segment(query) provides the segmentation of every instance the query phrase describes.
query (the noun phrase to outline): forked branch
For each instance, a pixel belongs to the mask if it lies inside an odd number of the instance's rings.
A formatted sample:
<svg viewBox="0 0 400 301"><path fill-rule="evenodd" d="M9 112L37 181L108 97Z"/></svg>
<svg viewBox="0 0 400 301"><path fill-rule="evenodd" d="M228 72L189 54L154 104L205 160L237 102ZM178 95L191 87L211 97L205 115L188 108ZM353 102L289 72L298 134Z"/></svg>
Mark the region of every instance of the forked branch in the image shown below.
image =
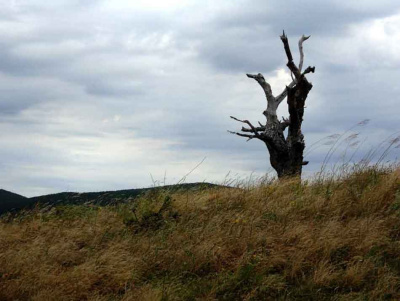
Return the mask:
<svg viewBox="0 0 400 301"><path fill-rule="evenodd" d="M250 132L249 131L254 133L256 137L260 137L259 132L258 128L255 128L252 124L252 123L247 120L241 120L233 116L231 116L229 117L239 122L245 123L245 124L249 125L250 129L242 128L242 131L246 132Z"/></svg>

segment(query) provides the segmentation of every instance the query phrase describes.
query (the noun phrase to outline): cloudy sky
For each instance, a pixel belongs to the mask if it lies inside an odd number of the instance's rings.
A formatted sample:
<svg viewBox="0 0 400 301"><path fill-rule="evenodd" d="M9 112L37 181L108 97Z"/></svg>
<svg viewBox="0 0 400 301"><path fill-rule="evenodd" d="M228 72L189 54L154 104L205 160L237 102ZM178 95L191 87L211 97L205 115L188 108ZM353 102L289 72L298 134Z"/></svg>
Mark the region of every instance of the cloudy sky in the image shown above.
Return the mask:
<svg viewBox="0 0 400 301"><path fill-rule="evenodd" d="M154 181L174 184L205 159L187 178L186 182L202 181L222 182L228 173L230 177L258 176L271 171L265 145L259 141L250 141L228 134L227 130L239 130L241 125L230 119L230 115L256 122L264 121L265 97L256 82L246 77L245 73L263 73L276 95L291 81L286 66L286 59L279 36L284 28L289 38L294 56L298 59L297 41L303 33L312 37L305 43L305 66L316 65L316 73L307 76L314 86L308 98L303 129L308 147L323 137L345 131L361 120L370 119L368 125L355 127L352 133L360 133L361 153L399 130L400 26L400 2L391 0L345 0L318 1L280 0L120 0L106 1L56 0L47 2L36 0L0 0L0 188L31 196L63 191L97 191L152 186ZM307 175L318 170L330 146L318 144L322 147L311 149L306 158L312 163L304 170ZM280 116L288 114L284 102L280 109Z"/></svg>

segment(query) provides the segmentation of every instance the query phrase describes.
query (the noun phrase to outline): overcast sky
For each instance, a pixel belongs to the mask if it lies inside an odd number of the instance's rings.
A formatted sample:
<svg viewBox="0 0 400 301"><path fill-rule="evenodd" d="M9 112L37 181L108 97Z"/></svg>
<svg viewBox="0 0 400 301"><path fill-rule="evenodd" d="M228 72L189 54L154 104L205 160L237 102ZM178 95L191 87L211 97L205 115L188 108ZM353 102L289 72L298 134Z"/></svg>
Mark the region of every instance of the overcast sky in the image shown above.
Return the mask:
<svg viewBox="0 0 400 301"><path fill-rule="evenodd" d="M64 191L103 191L151 186L154 181L174 184L205 158L204 162L187 177L186 182L204 181L222 182L228 173L230 178L258 176L271 171L266 146L260 141L250 141L228 134L226 130L239 130L242 125L230 119L230 115L253 121L265 121L262 112L266 106L264 94L255 81L247 78L244 73L263 73L275 93L279 94L290 81L285 55L279 36L284 28L288 36L294 56L298 60L297 41L303 33L312 37L304 44L306 66L316 66L316 73L307 76L314 86L308 97L303 128L307 146L326 136L342 132L365 119L371 120L367 125L356 127L351 133L360 133L361 153L399 130L400 26L400 2L391 0L331 0L327 1L271 0L198 0L121 0L105 1L57 0L45 2L41 0L0 0L0 188L31 196ZM305 168L305 175L318 170L330 146L322 146L306 155L311 164ZM280 108L280 116L288 114L285 101Z"/></svg>

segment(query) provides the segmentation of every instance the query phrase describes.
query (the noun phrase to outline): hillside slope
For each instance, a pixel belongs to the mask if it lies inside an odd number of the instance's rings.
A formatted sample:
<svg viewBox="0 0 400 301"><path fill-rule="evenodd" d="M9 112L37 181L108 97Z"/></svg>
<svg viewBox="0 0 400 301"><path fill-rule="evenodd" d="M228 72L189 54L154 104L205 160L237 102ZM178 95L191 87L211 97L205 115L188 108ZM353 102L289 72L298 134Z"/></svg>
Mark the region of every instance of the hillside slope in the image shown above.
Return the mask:
<svg viewBox="0 0 400 301"><path fill-rule="evenodd" d="M161 189L173 192L182 191L194 191L219 186L213 184L199 182L201 183L188 183L146 188L111 191L79 193L73 192L64 192L28 198L0 189L0 214L11 211L15 212L16 211L27 208L33 208L37 203L41 206L70 205L75 205L90 204L103 206L108 205L121 203L130 201L147 192L155 190L156 191Z"/></svg>
<svg viewBox="0 0 400 301"><path fill-rule="evenodd" d="M297 181L274 182L242 189L211 188L207 190L189 192L149 192L134 202L117 206L59 206L47 212L35 211L22 213L17 217L4 216L0 223L0 300L317 300L400 300L400 173L369 169L344 176L339 180L326 179L312 183L301 183Z"/></svg>
<svg viewBox="0 0 400 301"><path fill-rule="evenodd" d="M3 189L0 189L0 214L10 211L16 208L18 208L17 209L26 207L30 205L31 201L27 198L18 194L13 193Z"/></svg>

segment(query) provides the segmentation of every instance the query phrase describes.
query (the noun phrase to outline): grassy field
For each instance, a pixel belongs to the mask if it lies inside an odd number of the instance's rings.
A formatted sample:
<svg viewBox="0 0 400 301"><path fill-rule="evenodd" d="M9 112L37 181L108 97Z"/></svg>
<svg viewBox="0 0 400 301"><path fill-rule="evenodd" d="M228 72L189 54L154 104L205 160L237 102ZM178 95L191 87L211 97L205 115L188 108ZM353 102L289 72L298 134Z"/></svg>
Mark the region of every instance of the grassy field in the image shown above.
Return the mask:
<svg viewBox="0 0 400 301"><path fill-rule="evenodd" d="M14 216L5 214L0 220L0 300L400 300L400 172L386 169L370 168L344 174L340 178L301 183L297 180L264 183L236 188L215 188L189 193L171 193L164 191L147 194L134 203L117 206L62 206L45 211L40 208Z"/></svg>

